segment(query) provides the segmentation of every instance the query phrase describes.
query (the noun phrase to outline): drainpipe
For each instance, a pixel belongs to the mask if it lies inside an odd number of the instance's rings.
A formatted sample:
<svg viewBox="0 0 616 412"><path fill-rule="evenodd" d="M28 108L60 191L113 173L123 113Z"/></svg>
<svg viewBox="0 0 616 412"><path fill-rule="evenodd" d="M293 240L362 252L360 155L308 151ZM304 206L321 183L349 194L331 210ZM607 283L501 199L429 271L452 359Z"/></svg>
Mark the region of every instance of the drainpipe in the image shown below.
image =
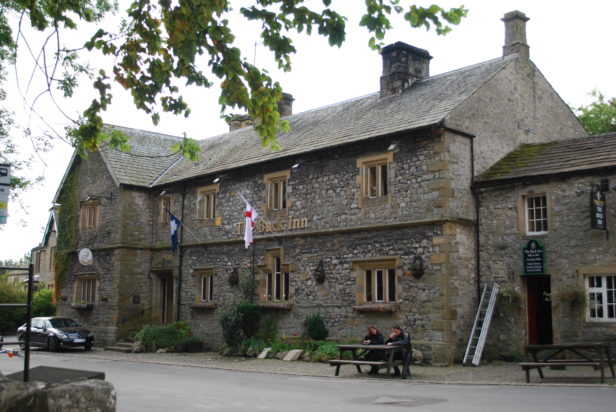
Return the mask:
<svg viewBox="0 0 616 412"><path fill-rule="evenodd" d="M183 254L183 227L181 227L180 236L178 247L179 257L178 279L177 302L177 306L176 321L180 321L181 302L182 280ZM180 215L181 226L184 224L184 211L186 190L186 186L183 186L182 191L182 195Z"/></svg>
<svg viewBox="0 0 616 412"><path fill-rule="evenodd" d="M472 175L471 186L471 190L473 194L475 206L475 216L476 222L475 226L476 244L475 256L476 260L476 279L477 307L479 304L479 297L481 294L481 285L480 262L480 205L479 190L475 187L474 182L475 173L474 160L474 139L471 139L471 171Z"/></svg>

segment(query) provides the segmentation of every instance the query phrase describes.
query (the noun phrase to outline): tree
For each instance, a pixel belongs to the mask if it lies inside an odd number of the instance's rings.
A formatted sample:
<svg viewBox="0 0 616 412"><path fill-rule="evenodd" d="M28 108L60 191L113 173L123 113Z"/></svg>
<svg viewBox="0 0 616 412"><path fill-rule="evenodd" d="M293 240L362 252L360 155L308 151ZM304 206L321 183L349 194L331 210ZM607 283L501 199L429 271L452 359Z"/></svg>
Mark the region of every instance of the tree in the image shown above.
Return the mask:
<svg viewBox="0 0 616 412"><path fill-rule="evenodd" d="M616 98L607 99L599 90L594 90L589 94L597 100L588 105L579 107L574 110L580 121L589 133L594 134L598 134L612 132L616 132Z"/></svg>
<svg viewBox="0 0 616 412"><path fill-rule="evenodd" d="M117 6L110 0L7 0L0 7L0 71L16 56L17 45L7 17L12 12L18 19L17 41L26 38L25 26L49 34L41 51L37 53L30 51L37 67L47 79L47 94L57 88L67 97L73 96L80 74L91 75L97 96L67 131L67 136L82 155L104 143L126 150L127 139L119 133L102 133L102 112L112 103L111 84L116 82L129 91L133 97L135 106L149 114L154 124L158 123L161 111L188 116L191 110L182 97L178 82L211 88L216 77L221 83L219 100L222 114L228 109L245 109L255 120L255 126L264 146L277 147L276 134L289 128L288 123L280 119L276 103L282 96L282 88L264 70L248 62L233 44L235 37L228 20L232 4L247 4L239 9L240 15L248 21L261 24L261 41L272 52L278 67L286 71L291 70L291 57L296 51L291 34L305 32L310 34L314 31L327 38L330 46L340 46L345 40L346 18L334 8L332 0L317 2L305 0L217 0L132 0L117 33L99 28L81 48L69 49L62 46L62 35L83 23L100 22L107 14L116 12ZM380 50L386 32L392 27L390 16L401 14L411 27L434 28L439 35L452 30L448 24L458 24L468 11L462 7L446 10L436 5L425 8L409 4L405 9L399 0L365 0L365 13L359 22L370 34L369 47ZM113 58L110 67L91 68L81 62L82 56L94 50ZM188 138L173 149L191 157L196 155L199 147ZM211 75L205 73L196 60L202 55L206 56Z"/></svg>

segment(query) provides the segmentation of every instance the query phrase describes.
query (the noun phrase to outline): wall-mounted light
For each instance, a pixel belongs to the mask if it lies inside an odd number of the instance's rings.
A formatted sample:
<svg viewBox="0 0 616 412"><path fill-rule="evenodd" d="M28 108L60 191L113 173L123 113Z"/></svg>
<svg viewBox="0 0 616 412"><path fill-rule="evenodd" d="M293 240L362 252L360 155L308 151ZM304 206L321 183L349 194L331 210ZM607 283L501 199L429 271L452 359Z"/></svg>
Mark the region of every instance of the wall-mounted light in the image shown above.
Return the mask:
<svg viewBox="0 0 616 412"><path fill-rule="evenodd" d="M424 267L424 262L422 257L418 255L416 255L413 259L409 268L409 270L414 278L419 279L423 276L425 270Z"/></svg>
<svg viewBox="0 0 616 412"><path fill-rule="evenodd" d="M221 181L223 179L220 177L221 176L217 177L213 180L213 183L217 183Z"/></svg>
<svg viewBox="0 0 616 412"><path fill-rule="evenodd" d="M114 197L114 192L110 192L109 196L97 195L87 195L85 199L81 202L88 202L93 200L104 199L109 200L111 201Z"/></svg>
<svg viewBox="0 0 616 412"><path fill-rule="evenodd" d="M397 146L397 143L393 142L395 143L391 143L388 148L387 151L392 151L396 150Z"/></svg>
<svg viewBox="0 0 616 412"><path fill-rule="evenodd" d="M297 161L299 162L295 162L291 167L291 169L295 169L299 168L299 167L301 164L301 162Z"/></svg>
<svg viewBox="0 0 616 412"><path fill-rule="evenodd" d="M160 197L164 196L167 192L167 190L163 190L159 195Z"/></svg>

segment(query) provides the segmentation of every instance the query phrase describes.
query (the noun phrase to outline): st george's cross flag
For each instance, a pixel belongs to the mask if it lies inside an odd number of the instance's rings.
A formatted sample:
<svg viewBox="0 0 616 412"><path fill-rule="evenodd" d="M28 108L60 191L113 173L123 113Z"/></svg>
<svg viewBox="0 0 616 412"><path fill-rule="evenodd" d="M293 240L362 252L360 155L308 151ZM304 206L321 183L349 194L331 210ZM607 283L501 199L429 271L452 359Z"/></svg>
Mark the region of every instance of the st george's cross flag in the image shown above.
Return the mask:
<svg viewBox="0 0 616 412"><path fill-rule="evenodd" d="M253 236L253 230L255 222L258 216L257 212L243 196L240 193L239 195L246 204L245 219L245 232L244 234L245 248L247 248L254 243Z"/></svg>
<svg viewBox="0 0 616 412"><path fill-rule="evenodd" d="M172 247L172 251L175 252L179 242L178 241L178 230L181 224L181 221L174 216L171 212L168 212L170 216L170 231Z"/></svg>

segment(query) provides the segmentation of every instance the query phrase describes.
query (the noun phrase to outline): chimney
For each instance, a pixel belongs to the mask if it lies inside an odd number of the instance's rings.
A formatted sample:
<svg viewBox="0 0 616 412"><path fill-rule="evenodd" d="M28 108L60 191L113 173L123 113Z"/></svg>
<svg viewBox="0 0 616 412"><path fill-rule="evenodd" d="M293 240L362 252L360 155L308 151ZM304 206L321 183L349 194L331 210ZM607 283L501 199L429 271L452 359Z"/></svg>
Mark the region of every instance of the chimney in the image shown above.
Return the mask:
<svg viewBox="0 0 616 412"><path fill-rule="evenodd" d="M503 47L503 57L517 52L521 57L529 58L529 48L526 37L526 23L529 19L525 14L519 11L511 11L513 12L506 13L501 20L505 23L505 44Z"/></svg>
<svg viewBox="0 0 616 412"><path fill-rule="evenodd" d="M415 82L421 79L429 77L429 62L432 58L427 50L417 48L402 42L397 42L383 48L381 53L383 61L383 73L380 79L381 86L380 93L380 98L398 94L410 86Z"/></svg>
<svg viewBox="0 0 616 412"><path fill-rule="evenodd" d="M251 126L254 124L252 117L246 114L242 115L234 115L230 121L229 122L229 132Z"/></svg>
<svg viewBox="0 0 616 412"><path fill-rule="evenodd" d="M293 102L294 100L292 95L288 93L282 93L282 97L281 98L277 103L279 112L281 117L286 117L292 115L292 108Z"/></svg>

